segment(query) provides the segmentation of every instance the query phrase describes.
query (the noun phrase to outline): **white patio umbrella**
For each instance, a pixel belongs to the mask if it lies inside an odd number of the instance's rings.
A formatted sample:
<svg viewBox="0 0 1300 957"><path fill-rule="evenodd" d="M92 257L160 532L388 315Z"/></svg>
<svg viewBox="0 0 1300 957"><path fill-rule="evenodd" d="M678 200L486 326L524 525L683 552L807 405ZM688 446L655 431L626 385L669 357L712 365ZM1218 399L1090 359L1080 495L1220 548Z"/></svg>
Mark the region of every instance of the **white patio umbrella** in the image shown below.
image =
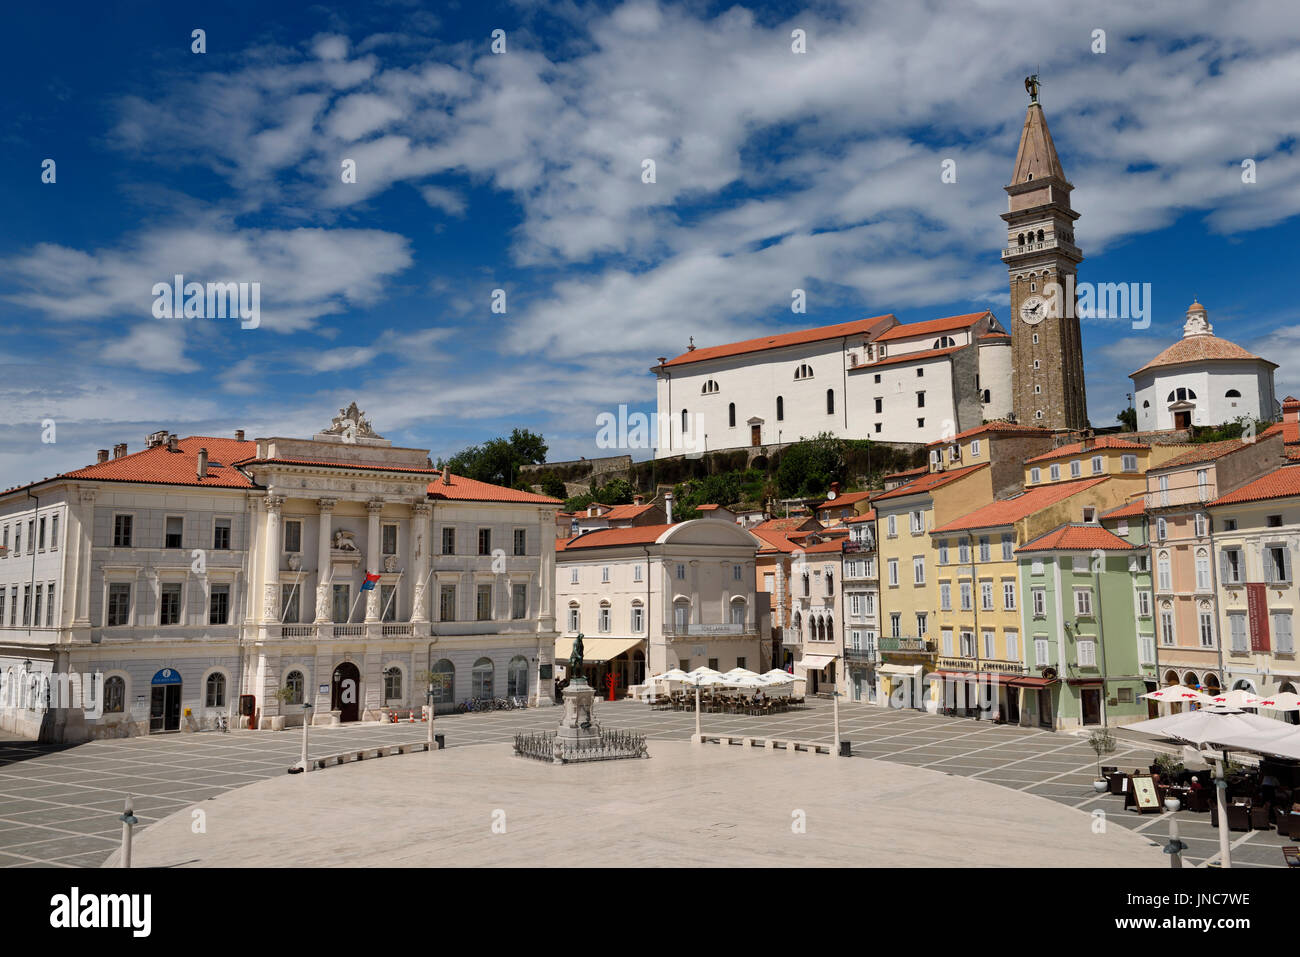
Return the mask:
<svg viewBox="0 0 1300 957"><path fill-rule="evenodd" d="M692 676L699 677L709 675L718 675L721 673L713 669L704 666L700 666L692 670L689 674Z"/></svg>
<svg viewBox="0 0 1300 957"><path fill-rule="evenodd" d="M754 672L747 669L739 667L725 673L724 677L729 679L750 678L758 678L759 676Z"/></svg>
<svg viewBox="0 0 1300 957"><path fill-rule="evenodd" d="M1291 749L1300 757L1300 731L1287 724L1232 708L1211 706L1127 725L1122 729L1195 746L1200 750L1217 749L1223 752L1216 769L1216 796L1219 818L1220 851L1222 866L1231 867L1230 846L1227 823L1224 770L1228 751L1237 750L1286 756Z"/></svg>
<svg viewBox="0 0 1300 957"><path fill-rule="evenodd" d="M743 676L731 679L728 683L730 687L752 690L769 687L768 683L763 681L758 675L752 676Z"/></svg>
<svg viewBox="0 0 1300 957"><path fill-rule="evenodd" d="M659 675L650 676L652 681L684 681L688 677L687 673L677 668L673 668Z"/></svg>
<svg viewBox="0 0 1300 957"><path fill-rule="evenodd" d="M762 677L770 679L785 681L793 681L794 677L792 673L779 669L772 669L763 674Z"/></svg>
<svg viewBox="0 0 1300 957"><path fill-rule="evenodd" d="M1260 696L1256 706L1276 711L1300 711L1300 695L1290 692L1283 692L1276 695L1270 695Z"/></svg>
<svg viewBox="0 0 1300 957"><path fill-rule="evenodd" d="M1209 696L1210 702L1216 706L1237 709L1258 707L1258 697L1252 693L1240 688Z"/></svg>
<svg viewBox="0 0 1300 957"><path fill-rule="evenodd" d="M1209 698L1198 691L1180 684L1176 684L1162 687L1154 691L1141 695L1140 698L1151 699L1167 703L1189 703L1204 704L1209 703Z"/></svg>

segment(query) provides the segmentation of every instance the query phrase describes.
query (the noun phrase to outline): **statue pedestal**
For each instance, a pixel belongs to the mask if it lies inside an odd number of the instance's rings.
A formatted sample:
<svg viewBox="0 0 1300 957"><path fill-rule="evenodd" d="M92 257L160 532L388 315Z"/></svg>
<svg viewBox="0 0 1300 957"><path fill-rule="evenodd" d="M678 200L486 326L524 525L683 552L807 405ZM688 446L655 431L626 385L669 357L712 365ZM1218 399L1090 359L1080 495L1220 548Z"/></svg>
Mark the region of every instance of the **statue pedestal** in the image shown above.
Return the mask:
<svg viewBox="0 0 1300 957"><path fill-rule="evenodd" d="M559 723L555 742L566 752L586 747L595 747L599 740L599 731L593 719L594 689L586 683L585 679L580 677L573 680L562 692L564 711Z"/></svg>

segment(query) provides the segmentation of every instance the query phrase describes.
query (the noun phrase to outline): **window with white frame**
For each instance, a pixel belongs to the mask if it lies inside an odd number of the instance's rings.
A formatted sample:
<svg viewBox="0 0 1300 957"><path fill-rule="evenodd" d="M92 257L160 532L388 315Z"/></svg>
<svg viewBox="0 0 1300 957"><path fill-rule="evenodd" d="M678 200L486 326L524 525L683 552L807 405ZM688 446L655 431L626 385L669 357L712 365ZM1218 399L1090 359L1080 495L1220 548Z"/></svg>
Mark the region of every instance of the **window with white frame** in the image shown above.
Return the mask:
<svg viewBox="0 0 1300 957"><path fill-rule="evenodd" d="M1092 590L1089 588L1077 588L1074 590L1075 602L1075 610L1077 615L1088 616L1092 615Z"/></svg>
<svg viewBox="0 0 1300 957"><path fill-rule="evenodd" d="M1060 479L1060 467L1059 463L1053 463L1049 468L1049 475L1051 480L1055 481Z"/></svg>
<svg viewBox="0 0 1300 957"><path fill-rule="evenodd" d="M1146 618L1151 616L1151 597L1150 592L1141 589L1137 593L1138 616Z"/></svg>
<svg viewBox="0 0 1300 957"><path fill-rule="evenodd" d="M1030 469L1030 480L1031 484L1038 484L1041 480L1041 468L1035 467Z"/></svg>
<svg viewBox="0 0 1300 957"><path fill-rule="evenodd" d="M1031 592L1032 598L1032 610L1035 618L1042 618L1046 616L1045 589L1041 588L1033 588Z"/></svg>
<svg viewBox="0 0 1300 957"><path fill-rule="evenodd" d="M1096 642L1093 640L1080 640L1077 645L1078 663L1080 667L1096 667Z"/></svg>
<svg viewBox="0 0 1300 957"><path fill-rule="evenodd" d="M940 606L941 611L951 611L951 586L949 582L941 582L939 586Z"/></svg>
<svg viewBox="0 0 1300 957"><path fill-rule="evenodd" d="M570 605L568 612L568 630L571 632L576 632L580 630L580 608L575 605Z"/></svg>
<svg viewBox="0 0 1300 957"><path fill-rule="evenodd" d="M953 653L953 634L951 630L945 630L941 632L941 640L944 657L951 657Z"/></svg>
<svg viewBox="0 0 1300 957"><path fill-rule="evenodd" d="M1127 519L1119 519L1117 526L1117 535L1120 537L1126 537L1129 533L1129 524Z"/></svg>
<svg viewBox="0 0 1300 957"><path fill-rule="evenodd" d="M1049 644L1048 639L1044 636L1035 636L1034 640L1035 654L1035 664L1039 666L1043 666L1050 663L1049 652Z"/></svg>
<svg viewBox="0 0 1300 957"><path fill-rule="evenodd" d="M1040 576L1044 574L1044 561L1040 558L1036 558L1031 561L1031 575Z"/></svg>
<svg viewBox="0 0 1300 957"><path fill-rule="evenodd" d="M1194 517L1195 536L1199 538L1204 537L1208 534L1208 521L1206 516L1202 513L1196 513Z"/></svg>
<svg viewBox="0 0 1300 957"><path fill-rule="evenodd" d="M633 566L633 576L634 582L641 582L644 580L643 576L644 570L642 565L638 564Z"/></svg>
<svg viewBox="0 0 1300 957"><path fill-rule="evenodd" d="M1167 522L1165 518L1161 517L1157 519L1156 528L1157 535L1156 533L1157 540L1164 541L1167 537Z"/></svg>
<svg viewBox="0 0 1300 957"><path fill-rule="evenodd" d="M893 538L897 536L896 519L896 515L889 515L887 518L887 536Z"/></svg>
<svg viewBox="0 0 1300 957"><path fill-rule="evenodd" d="M1212 614L1209 610L1203 609L1198 614L1200 645L1203 648L1214 648L1213 618Z"/></svg>
<svg viewBox="0 0 1300 957"><path fill-rule="evenodd" d="M994 589L992 581L985 581L980 583L981 605L981 610L988 611L994 610Z"/></svg>
<svg viewBox="0 0 1300 957"><path fill-rule="evenodd" d="M1124 454L1121 458L1121 467L1124 472L1133 472L1137 471L1137 456L1134 454Z"/></svg>
<svg viewBox="0 0 1300 957"><path fill-rule="evenodd" d="M970 445L970 449L972 457L978 457L981 453L981 439L973 439Z"/></svg>
<svg viewBox="0 0 1300 957"><path fill-rule="evenodd" d="M1231 651L1235 653L1243 653L1248 650L1247 637L1247 618L1245 613L1228 612L1228 618L1230 633Z"/></svg>
<svg viewBox="0 0 1300 957"><path fill-rule="evenodd" d="M988 562L991 558L991 544L988 536L980 536L979 541L979 562Z"/></svg>
<svg viewBox="0 0 1300 957"><path fill-rule="evenodd" d="M601 583L610 583L610 566L602 566Z"/></svg>
<svg viewBox="0 0 1300 957"><path fill-rule="evenodd" d="M1001 556L1003 561L1010 561L1014 560L1014 535L1010 533L1003 533L1001 537Z"/></svg>
<svg viewBox="0 0 1300 957"><path fill-rule="evenodd" d="M1167 646L1171 646L1175 644L1175 638L1174 619L1172 609L1161 609L1160 615L1161 635L1161 644Z"/></svg>
<svg viewBox="0 0 1300 957"><path fill-rule="evenodd" d="M1070 472L1072 478L1077 478L1081 476L1082 470L1082 463L1078 460L1072 460L1070 463Z"/></svg>
<svg viewBox="0 0 1300 957"><path fill-rule="evenodd" d="M1289 582L1291 578L1291 564L1289 558L1289 549L1286 545L1278 544L1267 544L1264 549L1265 580L1269 583L1276 583Z"/></svg>
<svg viewBox="0 0 1300 957"><path fill-rule="evenodd" d="M1198 549L1195 556L1196 586L1198 591L1208 591L1211 587L1210 560L1208 550L1204 549Z"/></svg>
<svg viewBox="0 0 1300 957"><path fill-rule="evenodd" d="M964 611L968 611L972 609L972 584L968 581L963 581L959 583L960 606L960 610Z"/></svg>
<svg viewBox="0 0 1300 957"><path fill-rule="evenodd" d="M576 567L571 568L570 577L570 584L579 584L579 568L575 566Z"/></svg>
<svg viewBox="0 0 1300 957"><path fill-rule="evenodd" d="M974 633L969 631L962 631L959 636L960 646L960 653L962 657L974 657L976 653Z"/></svg>
<svg viewBox="0 0 1300 957"><path fill-rule="evenodd" d="M920 585L925 583L925 569L923 556L914 556L913 560L914 580L914 584Z"/></svg>
<svg viewBox="0 0 1300 957"><path fill-rule="evenodd" d="M986 630L982 634L984 650L984 656L987 660L995 658L995 649L994 632Z"/></svg>
<svg viewBox="0 0 1300 957"><path fill-rule="evenodd" d="M1141 660L1140 664L1155 664L1155 645L1154 636L1150 635L1139 635L1139 647Z"/></svg>
<svg viewBox="0 0 1300 957"><path fill-rule="evenodd" d="M887 560L888 572L888 584L891 586L897 586L899 583L898 566L898 561L895 557Z"/></svg>
<svg viewBox="0 0 1300 957"><path fill-rule="evenodd" d="M1221 572L1224 584L1239 584L1243 582L1244 568L1244 552L1239 548L1224 548L1221 552Z"/></svg>
<svg viewBox="0 0 1300 957"><path fill-rule="evenodd" d="M1157 563L1158 589L1163 592L1168 592L1172 590L1171 569L1171 560L1168 552L1160 552L1157 557Z"/></svg>
<svg viewBox="0 0 1300 957"><path fill-rule="evenodd" d="M610 631L611 621L611 610L608 603L602 603L599 608L598 619L598 627L600 632L607 633Z"/></svg>
<svg viewBox="0 0 1300 957"><path fill-rule="evenodd" d="M909 513L910 523L910 529L913 535L925 532L924 519L923 511L913 511Z"/></svg>
<svg viewBox="0 0 1300 957"><path fill-rule="evenodd" d="M962 564L969 564L971 559L971 554L969 544L965 539L959 540L959 562Z"/></svg>
<svg viewBox="0 0 1300 957"><path fill-rule="evenodd" d="M528 587L526 583L512 583L511 592L512 611L511 616L513 620L520 620L527 617L528 597L527 591Z"/></svg>
<svg viewBox="0 0 1300 957"><path fill-rule="evenodd" d="M634 634L640 633L644 627L644 609L639 602L634 602L631 611L631 629Z"/></svg>
<svg viewBox="0 0 1300 957"><path fill-rule="evenodd" d="M1092 475L1101 474L1104 470L1104 460L1102 456L1098 455L1091 458L1091 465Z"/></svg>
<svg viewBox="0 0 1300 957"><path fill-rule="evenodd" d="M130 621L130 612L132 587L130 583L110 583L108 587L108 602L105 625L110 627L128 625ZM24 604L24 623L28 623L28 600L25 595Z"/></svg>
<svg viewBox="0 0 1300 957"><path fill-rule="evenodd" d="M949 558L949 545L948 540L944 539L939 541L939 556L938 560L940 565L944 565L948 564Z"/></svg>
<svg viewBox="0 0 1300 957"><path fill-rule="evenodd" d="M1279 611L1272 614L1272 627L1276 652L1280 654L1294 654L1294 649L1292 626L1292 613L1288 611Z"/></svg>
<svg viewBox="0 0 1300 957"><path fill-rule="evenodd" d="M1016 592L1014 580L1003 580L1002 584L1003 592L1003 600L1004 610L1015 610L1016 606Z"/></svg>
<svg viewBox="0 0 1300 957"><path fill-rule="evenodd" d="M1014 661L1019 660L1018 637L1018 633L1014 631L1006 631L1004 637L1006 648L1007 660Z"/></svg>

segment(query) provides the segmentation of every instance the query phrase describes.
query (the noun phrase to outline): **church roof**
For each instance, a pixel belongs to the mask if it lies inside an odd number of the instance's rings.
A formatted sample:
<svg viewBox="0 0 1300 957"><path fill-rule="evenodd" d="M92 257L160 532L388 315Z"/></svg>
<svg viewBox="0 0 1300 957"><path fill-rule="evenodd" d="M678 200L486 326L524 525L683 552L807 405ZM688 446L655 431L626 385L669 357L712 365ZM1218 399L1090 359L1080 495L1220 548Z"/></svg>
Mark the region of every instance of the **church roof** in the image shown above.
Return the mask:
<svg viewBox="0 0 1300 957"><path fill-rule="evenodd" d="M862 334L869 335L898 321L891 315L884 315L845 323L762 337L714 346L695 348L665 362L662 367L673 367L712 359L716 359L779 348Z"/></svg>
<svg viewBox="0 0 1300 957"><path fill-rule="evenodd" d="M1036 180L1052 177L1064 182L1065 175L1040 104L1034 101L1028 107L1011 180L1013 186Z"/></svg>
<svg viewBox="0 0 1300 957"><path fill-rule="evenodd" d="M1233 360L1248 360L1262 362L1276 369L1276 364L1251 353L1234 343L1216 336L1203 334L1185 337L1163 351L1141 368L1129 375L1130 379L1152 368L1210 361Z"/></svg>
<svg viewBox="0 0 1300 957"><path fill-rule="evenodd" d="M885 342L917 336L927 336L939 333L968 328L982 318L991 315L988 311L978 313L966 314L913 323L899 324L876 338L876 342Z"/></svg>

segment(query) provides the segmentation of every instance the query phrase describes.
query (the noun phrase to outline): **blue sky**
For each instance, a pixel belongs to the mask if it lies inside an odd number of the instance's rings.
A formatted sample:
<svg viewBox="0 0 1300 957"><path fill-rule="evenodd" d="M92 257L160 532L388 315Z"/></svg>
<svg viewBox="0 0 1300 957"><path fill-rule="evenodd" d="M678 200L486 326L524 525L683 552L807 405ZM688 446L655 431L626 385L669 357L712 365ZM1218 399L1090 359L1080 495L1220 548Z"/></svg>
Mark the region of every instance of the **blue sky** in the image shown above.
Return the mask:
<svg viewBox="0 0 1300 957"><path fill-rule="evenodd" d="M149 2L16 7L7 12L0 160L0 364L0 486L83 465L119 441L140 449L146 433L309 435L355 398L384 436L443 455L521 425L545 434L555 459L595 454L596 415L619 406L653 409L655 357L702 345L890 312L909 322L987 308L1009 321L1000 214L1026 104L1022 77L1039 67L1044 107L1074 193L1082 281L1152 283L1152 327L1100 319L1083 323L1090 418L1101 427L1126 405L1127 375L1176 338L1193 295L1206 305L1216 332L1279 363L1279 391L1300 394L1300 327L1292 289L1299 204L1300 14L1287 4L1190 2L1134 11L1127 3L1099 3L1086 12L1013 2L935 3L908 4L420 3L179 5ZM151 289L179 272L189 280L260 282L262 324L249 330L228 319L155 319ZM790 314L791 289L808 290L808 315ZM942 160L956 160L957 183L940 183ZM495 288L507 290L507 314L490 311ZM193 28L206 30L207 53L191 52ZM807 53L791 52L792 30L806 31ZM56 183L41 183L41 162L56 160ZM357 183L341 182L342 160L356 161ZM643 159L655 159L657 183L641 182ZM1242 183L1242 159L1256 161L1256 183ZM57 442L41 443L44 419L57 423ZM489 50L495 29L506 31L505 54ZM1105 30L1106 52L1093 52L1095 30Z"/></svg>

